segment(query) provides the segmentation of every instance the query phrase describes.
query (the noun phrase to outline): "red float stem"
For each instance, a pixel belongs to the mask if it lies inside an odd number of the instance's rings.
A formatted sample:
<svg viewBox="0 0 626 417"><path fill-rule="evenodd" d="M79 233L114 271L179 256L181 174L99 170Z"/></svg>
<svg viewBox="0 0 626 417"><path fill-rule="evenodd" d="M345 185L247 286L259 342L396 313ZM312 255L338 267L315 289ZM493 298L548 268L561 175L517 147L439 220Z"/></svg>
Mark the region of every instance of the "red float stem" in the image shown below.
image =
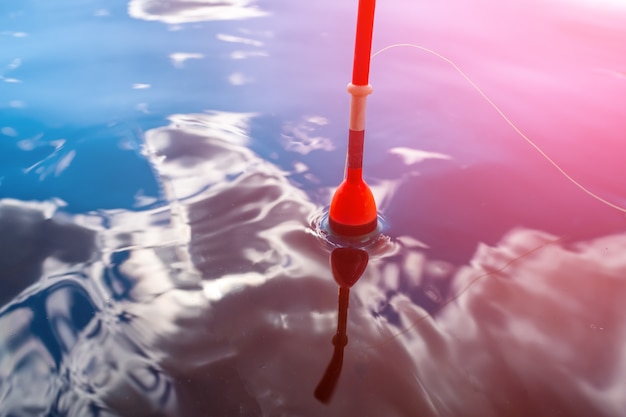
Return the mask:
<svg viewBox="0 0 626 417"><path fill-rule="evenodd" d="M331 202L329 214L329 223L331 230L340 235L355 236L367 234L375 230L377 226L377 214L375 201L371 191L367 184L363 181L362 172L365 126L365 112L367 96L372 93L372 87L368 84L375 4L375 0L359 0L357 20L355 50L353 68L352 81L348 86L348 91L351 95L348 147L345 178L336 191Z"/></svg>
<svg viewBox="0 0 626 417"><path fill-rule="evenodd" d="M357 20L355 49L354 58L352 82L355 85L367 85L369 76L371 48L372 44L374 15L375 7L375 0L359 0Z"/></svg>

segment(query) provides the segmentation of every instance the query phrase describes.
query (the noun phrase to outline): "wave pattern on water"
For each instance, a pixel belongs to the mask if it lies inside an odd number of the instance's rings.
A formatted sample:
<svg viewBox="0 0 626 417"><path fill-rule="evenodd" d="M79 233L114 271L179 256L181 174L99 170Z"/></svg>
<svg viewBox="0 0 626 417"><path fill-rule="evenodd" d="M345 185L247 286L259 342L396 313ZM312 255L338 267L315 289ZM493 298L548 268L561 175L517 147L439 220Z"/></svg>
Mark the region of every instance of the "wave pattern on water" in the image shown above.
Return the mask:
<svg viewBox="0 0 626 417"><path fill-rule="evenodd" d="M340 104L332 93L344 58L338 47L350 5L279 2L269 14L253 1L132 1L128 8L95 9L90 1L76 8L71 0L2 15L6 45L0 80L4 89L0 140L0 416L204 416L208 415L517 417L555 415L621 417L626 406L622 387L626 369L624 318L626 227L623 216L587 198L557 175L520 140L509 140L504 126L436 62L395 55L379 83L368 126L368 174L384 218L382 232L366 243L369 264L347 298L343 368L331 402L322 405L312 396L334 345L338 321L337 292L328 257L336 247L364 245L327 235L322 207L341 164ZM586 14L564 20L552 8L488 1L465 20L461 2L419 5L407 0L379 5L378 29L388 43L420 40L390 38L427 35L437 49L458 58L505 107L585 183L620 202L624 199L620 148L622 80L623 17L614 12L609 23ZM239 20L231 26L217 20L263 15L272 18ZM538 29L532 34L516 30L519 19ZM333 57L320 67L320 56Z"/></svg>

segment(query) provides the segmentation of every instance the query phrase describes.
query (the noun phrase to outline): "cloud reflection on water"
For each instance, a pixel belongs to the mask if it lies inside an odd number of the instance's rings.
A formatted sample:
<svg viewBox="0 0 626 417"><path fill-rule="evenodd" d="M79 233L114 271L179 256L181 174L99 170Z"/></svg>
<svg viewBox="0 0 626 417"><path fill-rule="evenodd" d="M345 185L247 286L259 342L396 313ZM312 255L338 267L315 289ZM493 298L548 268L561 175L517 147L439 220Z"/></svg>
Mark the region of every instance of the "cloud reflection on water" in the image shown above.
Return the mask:
<svg viewBox="0 0 626 417"><path fill-rule="evenodd" d="M234 179L195 196L190 204L185 204L191 230L190 253L204 280L205 295L219 284L219 296L199 303L201 321L185 313L184 325L162 340L170 358L191 357L190 361L163 366L182 372L178 378L192 376L203 385L214 386L216 378L230 378L237 383L225 395L241 394L245 405L264 413L345 415L351 413L386 415L449 415L456 416L541 415L551 409L575 415L618 415L622 401L587 387L615 385L621 374L610 367L622 361L619 351L625 335L616 329L620 318L618 302L608 309L606 298L626 290L622 279L626 261L622 254L626 236L618 235L565 244L544 233L526 229L512 230L496 247L480 246L468 265L459 268L449 263L424 257L421 245L406 245L398 254L373 260L374 266L354 290L357 296L350 315L350 343L346 349L346 364L336 392L337 401L320 410L309 395L318 369L324 366L329 336L334 331L334 292L329 288L326 252L307 235L305 216L310 207L305 196L292 189L276 169L244 150L251 167ZM450 280L455 295L471 280L469 289L437 313L437 319L421 319L427 312L412 299L416 290L425 291L432 280ZM221 142L196 132L197 136L180 136L181 125L168 128L171 148L163 148L166 163L181 166L174 157L176 146L201 152ZM390 305L388 313L371 315L380 310L379 301ZM400 271L394 285L388 280L394 267ZM418 322L395 339L388 336ZM181 176L190 176L195 169L192 163ZM184 331L186 343L179 343L179 331ZM587 341L601 331L607 331L594 341ZM575 402L570 401L572 391L578 395ZM398 242L414 242L409 237ZM218 376L210 376L214 366ZM223 284L232 279L232 287Z"/></svg>
<svg viewBox="0 0 626 417"><path fill-rule="evenodd" d="M453 278L452 294L461 294L442 309L434 322L419 308L401 295L393 302L405 330L399 338L415 359L415 376L424 383L438 415L463 416L540 416L555 413L571 416L601 415L619 417L626 404L619 387L626 371L626 356L623 351L626 335L622 325L624 310L622 301L626 295L626 259L623 255L626 248L626 234L617 234L580 242L565 242L545 233L526 229L512 230L494 247L480 246L468 266L461 267Z"/></svg>
<svg viewBox="0 0 626 417"><path fill-rule="evenodd" d="M247 148L252 114L213 112L171 116L169 125L145 132L147 152L164 184L171 205L142 211L110 210L94 214L101 222L80 220L98 232L99 247L88 249L88 255L66 259L71 264L9 302L0 315L0 331L16 335L0 341L0 398L8 411L18 413L29 406L70 416L101 415L232 415L539 416L558 411L570 416L596 415L617 416L626 405L619 391L626 364L622 348L626 335L620 324L624 313L620 302L626 295L626 234L567 242L528 228L511 230L497 245L480 245L466 265L428 258L425 245L412 235L398 236L393 251L372 255L368 269L352 291L344 365L332 402L320 405L311 394L327 364L336 322L336 289L328 265L329 250L309 228L309 215L315 208L305 193L290 184L285 173ZM449 284L456 298L438 310L444 300L426 296ZM42 216L37 214L8 222L27 232ZM34 246L14 238L15 249L25 251ZM48 231L43 240L65 235L60 231Z"/></svg>
<svg viewBox="0 0 626 417"><path fill-rule="evenodd" d="M256 1L251 0L131 0L128 7L128 12L131 17L138 19L153 21L159 21L170 24L176 24L205 21L224 20L236 20L266 16L268 13L257 6Z"/></svg>
<svg viewBox="0 0 626 417"><path fill-rule="evenodd" d="M318 134L317 130L328 123L327 119L321 116L308 116L296 123L286 123L283 128L282 139L283 144L286 150L298 153L302 155L306 155L313 151L320 150L329 152L334 150L335 146L330 138Z"/></svg>

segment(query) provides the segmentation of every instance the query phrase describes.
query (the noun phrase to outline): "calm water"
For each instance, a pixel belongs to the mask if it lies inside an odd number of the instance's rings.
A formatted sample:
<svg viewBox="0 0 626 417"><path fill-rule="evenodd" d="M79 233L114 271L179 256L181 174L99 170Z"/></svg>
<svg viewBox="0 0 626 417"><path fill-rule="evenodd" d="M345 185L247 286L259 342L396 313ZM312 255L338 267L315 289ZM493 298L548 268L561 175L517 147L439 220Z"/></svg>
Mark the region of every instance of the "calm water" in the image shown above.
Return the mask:
<svg viewBox="0 0 626 417"><path fill-rule="evenodd" d="M366 271L347 296L339 299L332 272L359 268L332 250L352 244L328 236L319 222L344 169L349 97L344 90L350 76L356 2L237 1L3 1L0 7L0 416L350 416L623 416L626 409L626 214L585 194L523 140L449 63L420 49L398 46L373 59L364 170L379 204L384 230L361 251L349 252ZM543 151L584 187L618 207L626 207L623 160L626 152L626 7L619 0L441 1L379 1L376 17L374 51L395 43L417 43L453 60ZM333 395L323 404L313 394L319 385ZM345 317L349 342L335 334Z"/></svg>

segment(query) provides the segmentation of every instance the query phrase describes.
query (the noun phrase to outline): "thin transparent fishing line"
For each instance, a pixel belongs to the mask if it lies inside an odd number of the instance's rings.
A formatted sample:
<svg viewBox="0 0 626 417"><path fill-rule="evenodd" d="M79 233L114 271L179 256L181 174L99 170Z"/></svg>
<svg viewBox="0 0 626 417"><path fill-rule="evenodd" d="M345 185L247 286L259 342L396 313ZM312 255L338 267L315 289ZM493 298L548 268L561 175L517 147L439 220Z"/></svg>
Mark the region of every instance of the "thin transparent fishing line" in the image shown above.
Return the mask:
<svg viewBox="0 0 626 417"><path fill-rule="evenodd" d="M409 47L418 49L431 54L452 66L479 94L502 118L510 127L545 159L559 172L569 181L585 193L600 202L618 211L626 214L626 208L620 206L605 199L587 188L571 176L562 168L536 144L519 129L506 115L481 89L466 73L459 68L459 66L450 59L426 47L415 44L407 43L400 43L387 46L379 50L372 55L373 58L386 51L394 48L403 47Z"/></svg>

